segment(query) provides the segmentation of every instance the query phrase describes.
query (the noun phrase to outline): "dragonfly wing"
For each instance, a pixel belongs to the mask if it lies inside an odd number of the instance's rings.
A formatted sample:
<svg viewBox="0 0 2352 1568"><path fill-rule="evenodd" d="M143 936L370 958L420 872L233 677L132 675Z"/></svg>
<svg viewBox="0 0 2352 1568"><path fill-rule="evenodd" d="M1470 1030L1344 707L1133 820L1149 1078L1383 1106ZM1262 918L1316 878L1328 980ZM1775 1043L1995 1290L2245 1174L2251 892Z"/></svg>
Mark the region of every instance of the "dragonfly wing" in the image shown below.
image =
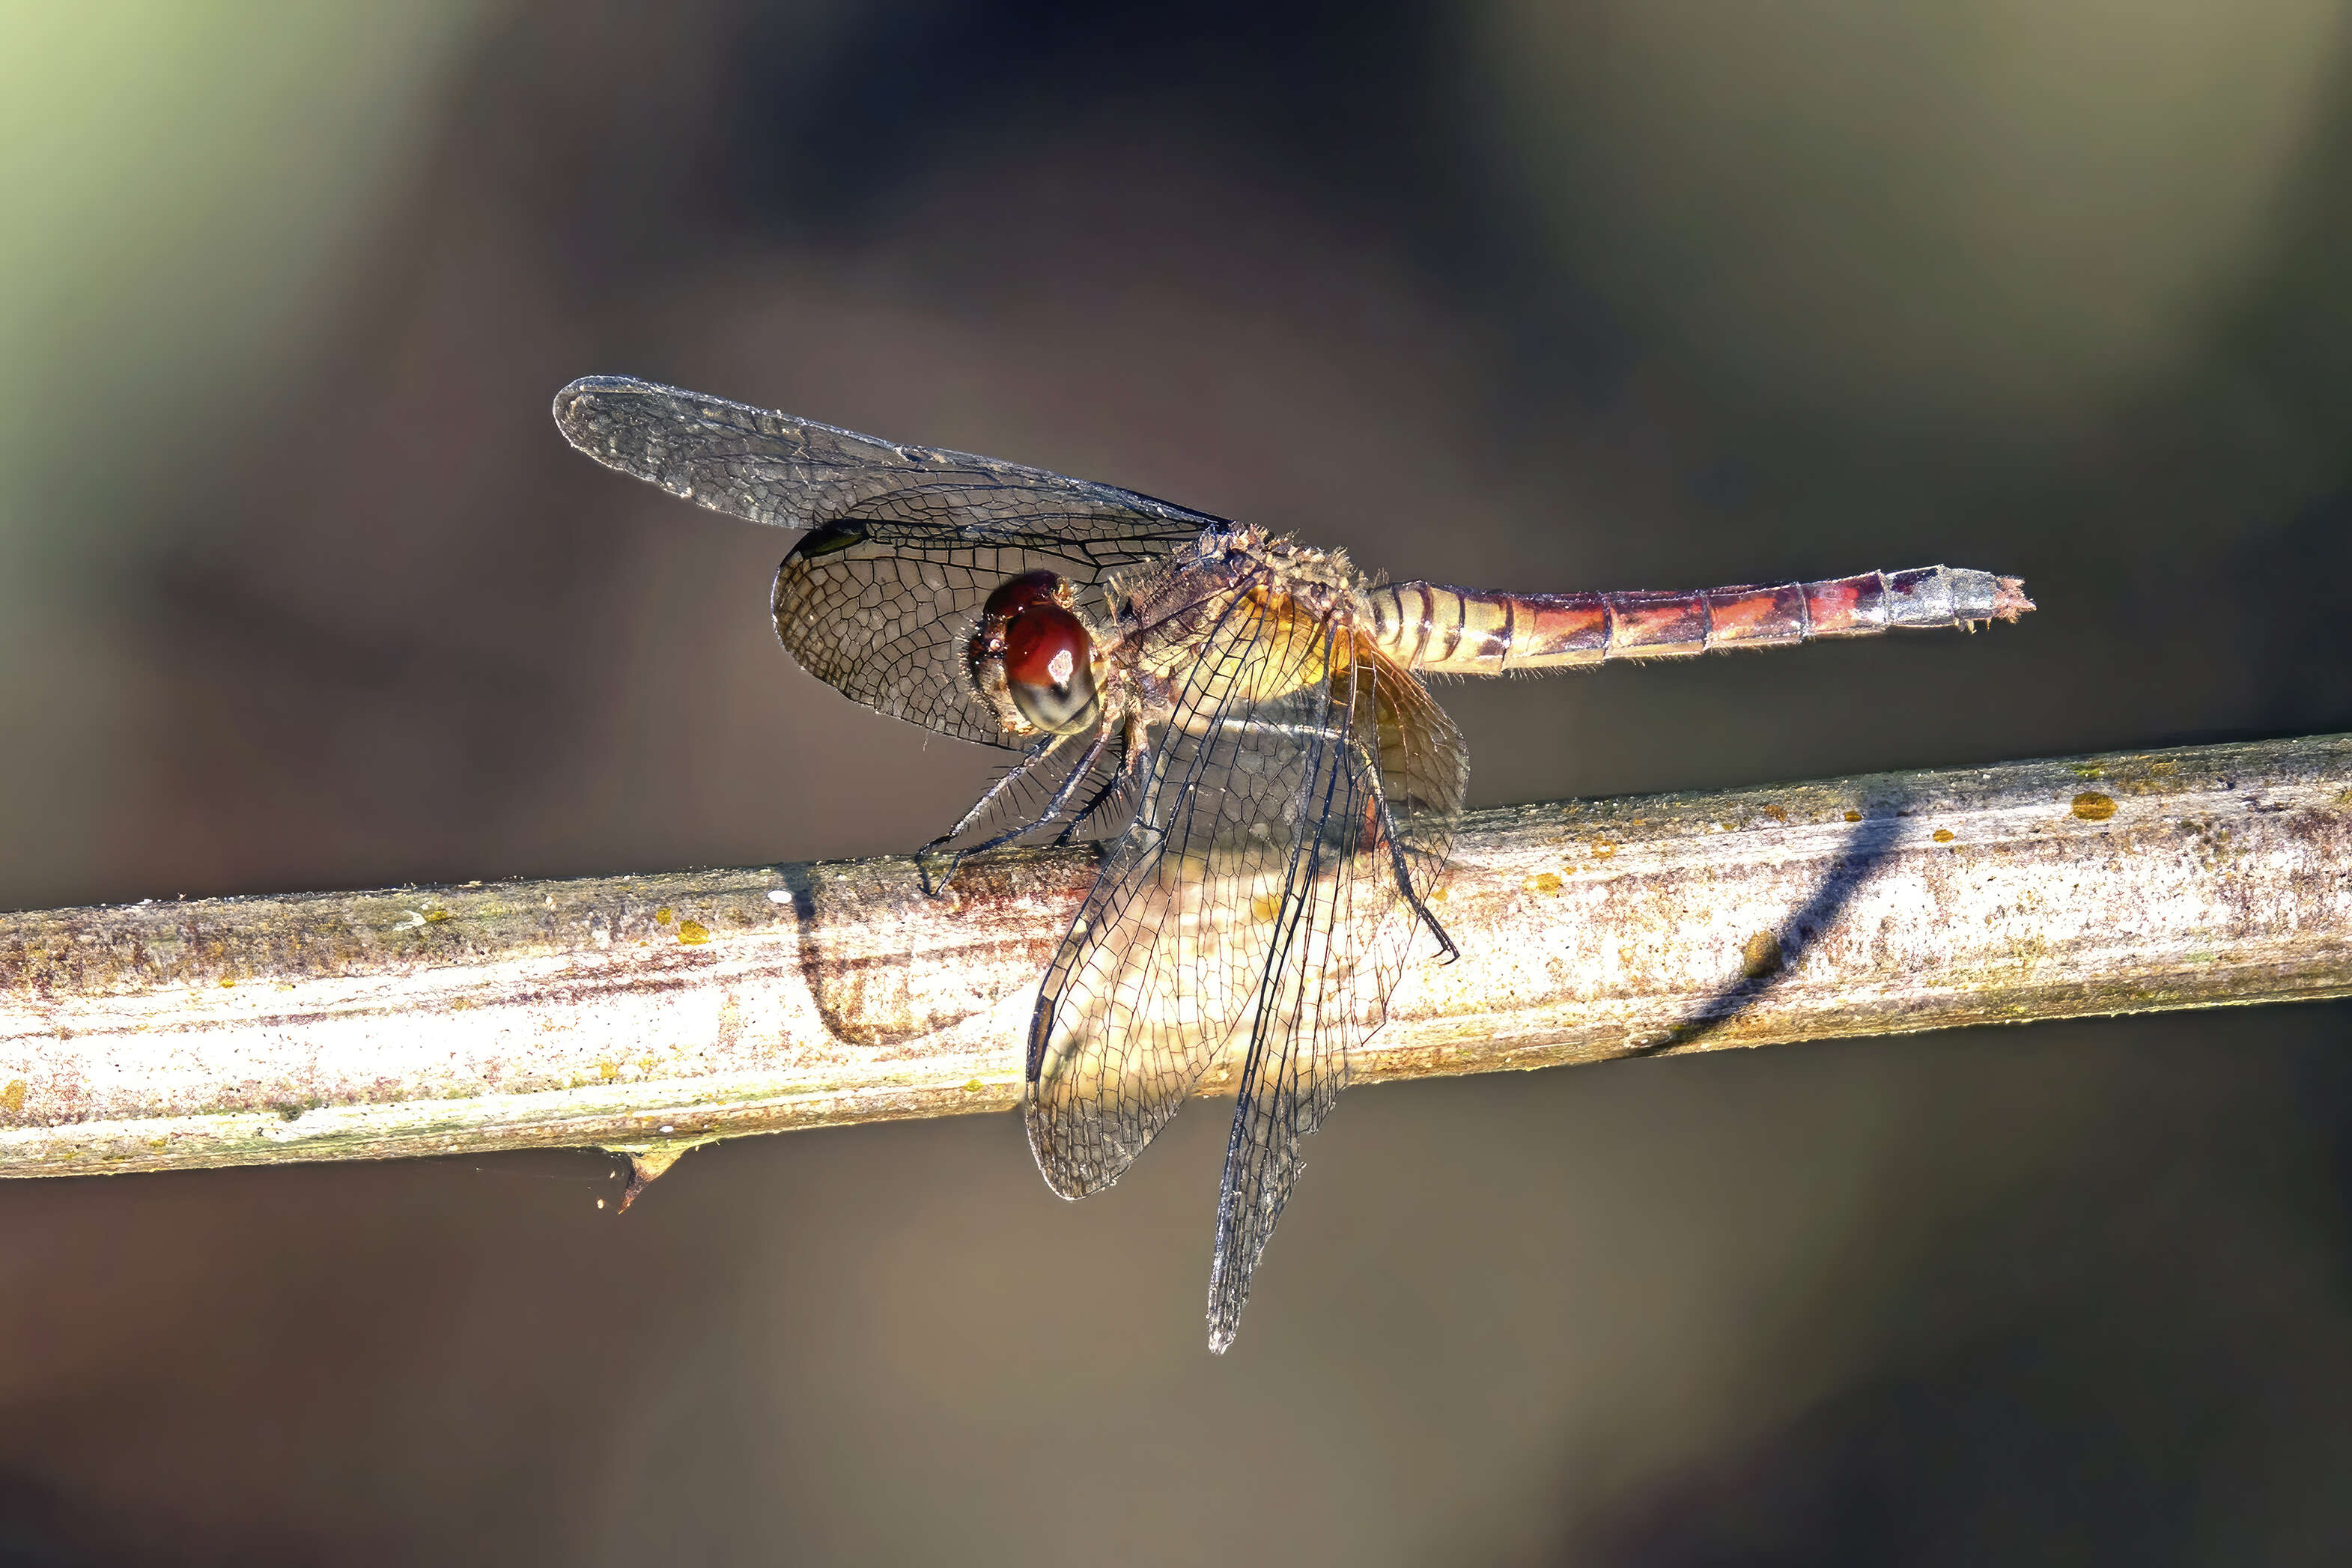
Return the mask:
<svg viewBox="0 0 2352 1568"><path fill-rule="evenodd" d="M1299 835L1261 986L1222 1182L1208 1303L1211 1349L1222 1352L1234 1338L1253 1274L1301 1167L1302 1142L1318 1127L1346 1080L1348 1054L1382 1023L1419 922L1403 886L1425 899L1443 872L1466 784L1466 758L1458 733L1418 681L1360 640L1354 658L1333 678L1331 739L1307 771L1314 796L1308 823Z"/></svg>
<svg viewBox="0 0 2352 1568"><path fill-rule="evenodd" d="M1467 773L1458 735L1417 682L1352 634L1264 592L1235 592L1199 643L1173 713L1155 745L1133 823L1111 852L1046 975L1031 1036L1024 1110L1032 1147L1051 1185L1071 1198L1109 1186L1174 1113L1223 1047L1245 1026L1252 1043L1226 1167L1212 1285L1213 1346L1229 1343L1255 1264L1296 1173L1298 1149L1344 1083L1347 1051L1381 1021L1413 931L1398 867L1420 891L1442 870Z"/></svg>
<svg viewBox="0 0 2352 1568"><path fill-rule="evenodd" d="M804 530L855 514L907 522L1031 525L1042 521L1055 537L1107 542L1129 537L1141 522L1170 525L1183 538L1223 521L1133 492L981 456L890 442L795 416L625 376L590 376L572 382L556 395L553 412L561 431L574 447L599 462L709 508L771 526Z"/></svg>
<svg viewBox="0 0 2352 1568"><path fill-rule="evenodd" d="M1129 826L1111 847L1044 981L1029 1041L1024 1110L1030 1142L1048 1183L1064 1196L1079 1197L1110 1185L1181 1105L1250 1011L1270 951L1313 746L1298 739L1327 698L1328 632L1289 603L1212 582L1201 597L1215 605L1186 652L1171 716L1153 736ZM1217 566L1184 575L1214 578Z"/></svg>
<svg viewBox="0 0 2352 1568"><path fill-rule="evenodd" d="M804 668L867 707L943 733L1006 747L1027 743L1004 732L995 710L978 697L964 665L965 652L988 595L1007 578L1050 569L1074 584L1076 607L1099 626L1108 620L1109 572L1160 556L1199 535L1198 528L1172 535L1128 535L1116 549L1049 532L1043 522L1026 532L995 523L984 528L882 522L860 518L828 525L802 538L780 566L771 601L778 637Z"/></svg>
<svg viewBox="0 0 2352 1568"><path fill-rule="evenodd" d="M772 597L779 635L805 668L882 712L967 739L1005 744L992 713L969 696L961 649L984 599L1006 576L1051 569L1076 585L1081 611L1101 611L1109 574L1159 559L1225 521L1123 489L971 454L895 444L793 416L623 376L577 380L556 395L553 414L564 437L590 458L708 508L776 527L814 530L786 556Z"/></svg>

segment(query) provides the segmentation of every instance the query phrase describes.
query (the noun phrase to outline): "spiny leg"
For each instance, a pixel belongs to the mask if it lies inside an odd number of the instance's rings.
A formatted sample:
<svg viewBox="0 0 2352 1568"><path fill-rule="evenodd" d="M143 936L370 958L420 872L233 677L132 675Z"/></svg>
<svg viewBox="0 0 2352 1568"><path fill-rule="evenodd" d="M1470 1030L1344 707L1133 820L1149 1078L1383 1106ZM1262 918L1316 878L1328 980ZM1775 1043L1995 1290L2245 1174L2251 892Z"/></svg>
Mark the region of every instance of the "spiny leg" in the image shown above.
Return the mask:
<svg viewBox="0 0 2352 1568"><path fill-rule="evenodd" d="M1117 730L1115 725L1105 724L1076 765L1035 816L976 845L951 854L939 881L943 887L964 859L1003 846L1056 821ZM1068 735L1054 734L1038 743L1012 772L995 783L949 833L929 842L918 854L919 868L926 857L954 839L981 817L993 800L1013 783L1042 763ZM932 891L928 869L922 870L927 893Z"/></svg>
<svg viewBox="0 0 2352 1568"><path fill-rule="evenodd" d="M1376 769L1371 775L1374 798L1377 802L1381 833L1390 849L1396 879L1401 893L1422 922L1426 925L1439 942L1446 963L1451 963L1460 957L1459 949L1412 886L1409 869L1382 786Z"/></svg>
<svg viewBox="0 0 2352 1568"><path fill-rule="evenodd" d="M1376 758L1363 741L1352 733L1336 737L1333 730L1314 726L1249 721L1236 727L1247 731L1283 735L1286 738L1325 741L1341 737L1363 771L1364 780L1377 806L1380 838L1387 845L1400 893L1421 922L1433 932L1448 963L1460 958L1459 949L1413 886L1409 867L1386 796Z"/></svg>
<svg viewBox="0 0 2352 1568"><path fill-rule="evenodd" d="M1377 812L1379 837L1388 848L1400 893L1421 922L1428 928L1439 942L1445 963L1450 963L1460 958L1459 949L1414 887L1378 763L1368 745L1351 733L1348 738L1349 749L1363 768L1365 782Z"/></svg>
<svg viewBox="0 0 2352 1568"><path fill-rule="evenodd" d="M919 855L950 842L972 826L1002 793L1043 761L1069 737L1056 733L1045 736L991 785L960 820L947 832L925 845Z"/></svg>
<svg viewBox="0 0 2352 1568"><path fill-rule="evenodd" d="M985 814L997 798L1057 749L1067 737L1058 733L1046 735L984 791L976 802L950 830L921 847L915 856L928 894L934 893L926 862L937 849L960 837ZM958 857L951 859L946 876L951 876Z"/></svg>
<svg viewBox="0 0 2352 1568"><path fill-rule="evenodd" d="M1124 770L1112 772L1083 805L1076 812L1054 842L1055 847L1066 847L1075 844L1078 834L1085 826L1115 795L1127 780Z"/></svg>
<svg viewBox="0 0 2352 1568"><path fill-rule="evenodd" d="M958 859L1004 846L1031 832L1048 826L1062 815L1081 782L1087 777L1115 731L1115 726L1105 725L1057 789L1032 820L1008 829L979 844L959 852Z"/></svg>
<svg viewBox="0 0 2352 1568"><path fill-rule="evenodd" d="M1122 786L1134 782L1139 775L1148 755L1141 721L1131 715L1120 727L1120 756L1118 764L1054 841L1056 847L1072 846L1084 826L1115 797Z"/></svg>

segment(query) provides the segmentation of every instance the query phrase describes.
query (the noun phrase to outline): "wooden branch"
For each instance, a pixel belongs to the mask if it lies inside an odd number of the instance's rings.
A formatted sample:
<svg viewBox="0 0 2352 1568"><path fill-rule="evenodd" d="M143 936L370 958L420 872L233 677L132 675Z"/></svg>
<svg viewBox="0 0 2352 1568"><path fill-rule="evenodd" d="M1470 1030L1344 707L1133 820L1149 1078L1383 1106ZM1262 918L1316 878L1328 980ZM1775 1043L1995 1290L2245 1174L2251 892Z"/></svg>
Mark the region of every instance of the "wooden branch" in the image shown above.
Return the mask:
<svg viewBox="0 0 2352 1568"><path fill-rule="evenodd" d="M926 898L908 860L147 904L0 916L0 1174L36 1175L595 1144L637 1155L642 1181L692 1142L780 1129L1005 1109L1018 1103L1024 1031L1038 979L1091 871L1087 853L1021 853L967 866L946 897ZM1437 909L1464 957L1410 969L1390 1022L1356 1058L1357 1083L1955 1026L2352 994L2352 737L2337 736L1487 812L1467 818ZM1230 1061L1203 1088L1230 1087Z"/></svg>

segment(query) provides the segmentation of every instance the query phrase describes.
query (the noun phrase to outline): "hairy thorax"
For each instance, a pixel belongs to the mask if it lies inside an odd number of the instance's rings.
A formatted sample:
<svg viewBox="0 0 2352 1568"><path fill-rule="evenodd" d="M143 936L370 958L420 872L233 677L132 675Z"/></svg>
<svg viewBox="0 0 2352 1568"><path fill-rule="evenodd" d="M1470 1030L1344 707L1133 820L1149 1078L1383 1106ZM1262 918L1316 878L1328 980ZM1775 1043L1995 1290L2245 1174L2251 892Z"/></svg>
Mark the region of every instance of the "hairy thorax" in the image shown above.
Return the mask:
<svg viewBox="0 0 2352 1568"><path fill-rule="evenodd" d="M1364 581L1341 551L1317 549L1247 528L1203 534L1196 544L1143 577L1118 585L1111 599L1118 616L1110 660L1130 677L1134 700L1148 723L1165 718L1182 673L1214 666L1221 645L1246 640L1253 647L1251 690L1239 694L1260 701L1318 680L1350 661L1354 633L1370 622Z"/></svg>

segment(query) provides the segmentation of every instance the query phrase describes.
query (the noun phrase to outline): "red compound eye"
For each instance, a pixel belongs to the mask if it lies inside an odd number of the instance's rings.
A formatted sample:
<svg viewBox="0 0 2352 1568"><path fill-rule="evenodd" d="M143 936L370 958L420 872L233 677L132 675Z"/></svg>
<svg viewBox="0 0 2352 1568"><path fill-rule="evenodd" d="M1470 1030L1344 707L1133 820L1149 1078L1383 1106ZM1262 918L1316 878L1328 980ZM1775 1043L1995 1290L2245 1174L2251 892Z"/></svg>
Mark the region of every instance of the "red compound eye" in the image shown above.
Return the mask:
<svg viewBox="0 0 2352 1568"><path fill-rule="evenodd" d="M1009 578L992 592L983 606L982 617L985 622L1002 622L1034 605L1056 604L1061 579L1050 571L1037 571Z"/></svg>
<svg viewBox="0 0 2352 1568"><path fill-rule="evenodd" d="M1060 688L1069 686L1076 675L1087 668L1091 646L1090 637L1075 616L1055 605L1029 607L1013 617L1004 629L1004 668L1008 681L1015 685Z"/></svg>
<svg viewBox="0 0 2352 1568"><path fill-rule="evenodd" d="M1043 731L1068 733L1082 731L1093 723L1098 705L1091 668L1092 640L1078 617L1049 600L1033 604L1013 615L1003 629L1003 668L1009 694L1021 716Z"/></svg>

